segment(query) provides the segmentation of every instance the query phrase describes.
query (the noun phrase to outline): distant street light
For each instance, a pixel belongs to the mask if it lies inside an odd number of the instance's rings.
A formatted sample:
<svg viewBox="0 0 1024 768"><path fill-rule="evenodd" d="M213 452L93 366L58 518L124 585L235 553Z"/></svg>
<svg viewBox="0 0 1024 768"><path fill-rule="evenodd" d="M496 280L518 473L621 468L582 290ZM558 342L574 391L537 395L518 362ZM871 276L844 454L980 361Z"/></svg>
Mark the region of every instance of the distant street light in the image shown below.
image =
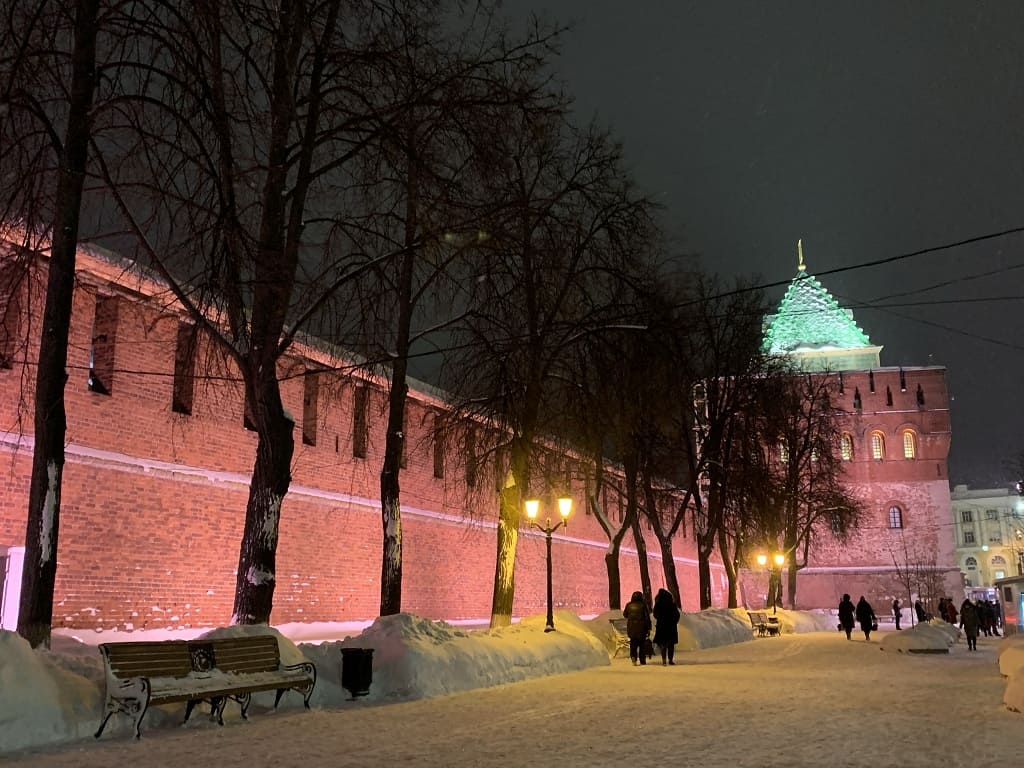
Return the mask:
<svg viewBox="0 0 1024 768"><path fill-rule="evenodd" d="M543 532L546 537L547 612L545 632L554 631L553 612L552 577L552 533L560 528L567 525L567 520L572 510L573 500L568 497L559 497L557 501L557 506L561 519L552 527L550 516L546 520L546 524L542 526L536 520L540 510L541 503L539 499L529 499L524 502L525 511L531 526Z"/></svg>
<svg viewBox="0 0 1024 768"><path fill-rule="evenodd" d="M773 609L773 616L777 611L777 605L781 597L781 570L785 562L785 555L781 553L775 553L772 557L772 565L769 571L769 601ZM756 558L758 565L762 568L768 567L769 559L766 554L759 554Z"/></svg>

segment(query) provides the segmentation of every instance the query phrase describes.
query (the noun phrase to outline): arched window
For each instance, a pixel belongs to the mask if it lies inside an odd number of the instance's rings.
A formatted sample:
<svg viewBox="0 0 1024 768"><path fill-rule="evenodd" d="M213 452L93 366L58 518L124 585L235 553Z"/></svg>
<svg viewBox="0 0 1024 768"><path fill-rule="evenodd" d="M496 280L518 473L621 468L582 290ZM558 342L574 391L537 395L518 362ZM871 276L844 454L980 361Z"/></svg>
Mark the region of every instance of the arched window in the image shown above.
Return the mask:
<svg viewBox="0 0 1024 768"><path fill-rule="evenodd" d="M994 555L991 559L991 563L993 567L1005 567L1007 563L1004 557L1000 555Z"/></svg>
<svg viewBox="0 0 1024 768"><path fill-rule="evenodd" d="M968 570L977 570L977 562L976 558L972 557L968 557L965 561L965 565Z"/></svg>
<svg viewBox="0 0 1024 768"><path fill-rule="evenodd" d="M853 440L851 435L847 433L843 433L841 437L840 449L842 461L852 461L853 457Z"/></svg>
<svg viewBox="0 0 1024 768"><path fill-rule="evenodd" d="M903 445L904 457L907 459L915 459L917 454L916 445L916 437L913 430L908 429L903 432Z"/></svg>
<svg viewBox="0 0 1024 768"><path fill-rule="evenodd" d="M896 505L892 505L889 509L888 515L889 519L889 529L903 529L903 524L902 511L900 507Z"/></svg>
<svg viewBox="0 0 1024 768"><path fill-rule="evenodd" d="M876 431L870 434L871 444L872 458L876 460L881 460L885 458L885 452L884 437L881 432Z"/></svg>

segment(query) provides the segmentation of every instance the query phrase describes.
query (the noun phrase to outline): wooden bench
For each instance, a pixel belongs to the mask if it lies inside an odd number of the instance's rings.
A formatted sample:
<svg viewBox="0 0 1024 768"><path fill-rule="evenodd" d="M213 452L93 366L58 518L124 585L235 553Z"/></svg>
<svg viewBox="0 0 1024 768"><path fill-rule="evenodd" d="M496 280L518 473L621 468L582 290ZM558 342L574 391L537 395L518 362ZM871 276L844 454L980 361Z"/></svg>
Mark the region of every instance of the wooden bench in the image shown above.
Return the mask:
<svg viewBox="0 0 1024 768"><path fill-rule="evenodd" d="M778 636L781 632L781 628L777 618L768 616L763 612L748 612L752 629L758 636Z"/></svg>
<svg viewBox="0 0 1024 768"><path fill-rule="evenodd" d="M627 656L629 654L630 644L627 628L627 620L624 618L613 618L608 620L613 627L613 637L616 644L612 659L618 657L619 653L624 651Z"/></svg>
<svg viewBox="0 0 1024 768"><path fill-rule="evenodd" d="M223 711L228 699L236 701L241 705L241 716L246 719L252 693L276 690L275 709L286 690L295 690L303 694L305 708L309 709L309 700L316 682L316 667L310 662L293 665L281 665L277 638L271 635L215 639L106 643L99 646L106 672L106 692L105 715L95 735L99 739L111 715L118 713L133 718L136 739L141 736L141 723L149 706L186 701L185 722L197 704L205 701L211 703L211 717L223 726Z"/></svg>

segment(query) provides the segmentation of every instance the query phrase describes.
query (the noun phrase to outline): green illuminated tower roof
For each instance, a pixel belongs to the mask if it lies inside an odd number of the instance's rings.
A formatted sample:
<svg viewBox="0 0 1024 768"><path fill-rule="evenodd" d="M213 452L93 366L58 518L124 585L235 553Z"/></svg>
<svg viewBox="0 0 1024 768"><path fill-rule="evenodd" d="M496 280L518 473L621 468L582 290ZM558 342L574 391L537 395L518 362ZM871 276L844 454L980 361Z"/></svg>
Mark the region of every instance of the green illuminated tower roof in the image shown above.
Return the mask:
<svg viewBox="0 0 1024 768"><path fill-rule="evenodd" d="M799 263L797 276L792 281L781 302L777 313L767 317L764 342L769 354L795 356L801 368L808 370L848 370L878 368L881 346L872 345L868 337L856 323L850 310L844 309L816 278L806 272L802 250L802 243L798 242Z"/></svg>

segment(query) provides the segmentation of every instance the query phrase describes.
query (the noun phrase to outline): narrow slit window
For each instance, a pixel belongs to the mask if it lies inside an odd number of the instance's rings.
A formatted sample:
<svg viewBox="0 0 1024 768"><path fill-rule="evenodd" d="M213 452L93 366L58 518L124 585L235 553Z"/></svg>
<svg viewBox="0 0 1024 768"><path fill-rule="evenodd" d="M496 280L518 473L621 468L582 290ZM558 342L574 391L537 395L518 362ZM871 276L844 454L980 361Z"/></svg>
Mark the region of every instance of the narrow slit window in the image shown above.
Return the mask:
<svg viewBox="0 0 1024 768"><path fill-rule="evenodd" d="M368 416L368 387L364 385L359 385L354 388L353 401L353 420L352 424L353 458L366 458L367 454L368 434L367 414Z"/></svg>
<svg viewBox="0 0 1024 768"><path fill-rule="evenodd" d="M172 411L180 414L191 415L193 411L194 397L197 327L190 323L179 323L177 331L172 399Z"/></svg>
<svg viewBox="0 0 1024 768"><path fill-rule="evenodd" d="M925 396L922 388L919 383L916 390L916 399L918 406L925 406Z"/></svg>
<svg viewBox="0 0 1024 768"><path fill-rule="evenodd" d="M14 263L0 271L0 369L12 369L15 353L19 346L19 326L21 307L21 284L17 278L21 270Z"/></svg>
<svg viewBox="0 0 1024 768"><path fill-rule="evenodd" d="M443 417L435 414L433 432L434 436L433 447L433 476L438 479L443 479L445 472L445 446L446 438Z"/></svg>
<svg viewBox="0 0 1024 768"><path fill-rule="evenodd" d="M98 296L96 302L90 352L88 386L89 390L95 393L110 396L113 391L113 378L115 363L115 347L118 318L118 299L112 296Z"/></svg>
<svg viewBox="0 0 1024 768"><path fill-rule="evenodd" d="M891 389L888 385L886 388L886 404L891 407L893 404L893 397Z"/></svg>
<svg viewBox="0 0 1024 768"><path fill-rule="evenodd" d="M257 431L255 420L255 411L253 401L249 394L248 387L243 384L245 389L245 393L243 411L243 425L246 430L253 431Z"/></svg>
<svg viewBox="0 0 1024 768"><path fill-rule="evenodd" d="M859 411L862 407L862 401L861 396L859 392L859 388L855 387L853 398L853 407Z"/></svg>
<svg viewBox="0 0 1024 768"><path fill-rule="evenodd" d="M471 429L467 432L466 453L466 483L469 488L475 487L477 480L478 459L477 455L476 436L475 430Z"/></svg>
<svg viewBox="0 0 1024 768"><path fill-rule="evenodd" d="M304 376L303 408L302 423L302 441L304 445L317 446L317 433L319 418L319 371L307 369Z"/></svg>
<svg viewBox="0 0 1024 768"><path fill-rule="evenodd" d="M875 380L873 371L869 371L869 389L870 393L875 393Z"/></svg>

